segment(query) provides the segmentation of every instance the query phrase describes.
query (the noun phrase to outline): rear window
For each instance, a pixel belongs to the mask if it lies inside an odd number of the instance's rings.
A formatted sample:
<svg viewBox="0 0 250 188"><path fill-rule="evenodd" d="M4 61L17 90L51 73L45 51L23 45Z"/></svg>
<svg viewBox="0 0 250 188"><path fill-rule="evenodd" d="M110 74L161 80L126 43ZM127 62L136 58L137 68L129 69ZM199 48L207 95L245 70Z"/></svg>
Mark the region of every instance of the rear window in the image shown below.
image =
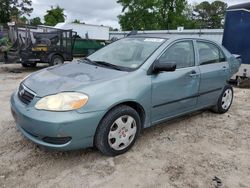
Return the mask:
<svg viewBox="0 0 250 188"><path fill-rule="evenodd" d="M213 44L208 42L204 42L198 41L197 44L199 56L199 64L202 65L217 63L219 63L225 61L225 57L222 51L217 46Z"/></svg>

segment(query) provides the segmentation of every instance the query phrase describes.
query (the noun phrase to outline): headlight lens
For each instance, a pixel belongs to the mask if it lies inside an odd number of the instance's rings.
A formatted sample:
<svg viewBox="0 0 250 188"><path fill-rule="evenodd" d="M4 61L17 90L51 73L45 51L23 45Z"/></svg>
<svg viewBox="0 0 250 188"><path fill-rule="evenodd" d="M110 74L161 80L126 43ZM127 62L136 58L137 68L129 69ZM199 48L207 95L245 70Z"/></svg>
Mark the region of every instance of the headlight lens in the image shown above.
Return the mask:
<svg viewBox="0 0 250 188"><path fill-rule="evenodd" d="M47 96L41 99L36 103L35 108L39 110L58 111L69 111L78 109L82 107L86 104L88 100L88 96L82 93L70 92L64 92L58 94Z"/></svg>

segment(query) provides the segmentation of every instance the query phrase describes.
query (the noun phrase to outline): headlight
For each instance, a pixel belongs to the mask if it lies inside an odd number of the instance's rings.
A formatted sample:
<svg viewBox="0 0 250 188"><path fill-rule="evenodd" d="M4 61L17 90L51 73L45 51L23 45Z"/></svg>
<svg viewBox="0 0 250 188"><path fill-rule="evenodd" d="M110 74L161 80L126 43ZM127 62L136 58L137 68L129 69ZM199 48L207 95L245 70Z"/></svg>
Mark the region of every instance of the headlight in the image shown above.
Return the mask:
<svg viewBox="0 0 250 188"><path fill-rule="evenodd" d="M70 92L64 92L58 94L47 96L41 99L36 103L35 108L39 110L58 111L69 111L78 109L82 107L86 104L88 100L88 96L82 93Z"/></svg>

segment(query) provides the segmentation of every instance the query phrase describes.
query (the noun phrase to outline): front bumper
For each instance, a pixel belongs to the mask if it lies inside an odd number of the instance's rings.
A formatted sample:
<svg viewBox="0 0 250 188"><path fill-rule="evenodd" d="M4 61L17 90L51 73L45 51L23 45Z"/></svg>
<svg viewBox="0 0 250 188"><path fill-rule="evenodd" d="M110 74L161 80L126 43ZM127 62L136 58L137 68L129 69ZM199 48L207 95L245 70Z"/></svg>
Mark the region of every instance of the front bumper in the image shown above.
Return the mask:
<svg viewBox="0 0 250 188"><path fill-rule="evenodd" d="M96 129L98 125L105 113L105 111L99 111L87 113L82 114L75 111L63 112L53 112L36 110L33 106L26 105L19 100L16 93L11 96L11 110L14 118L16 122L17 128L21 131L24 136L37 144L50 148L60 150L69 150L85 148L93 146L93 141ZM57 140L64 140L65 137L65 142L55 142L55 144L47 139L46 138Z"/></svg>

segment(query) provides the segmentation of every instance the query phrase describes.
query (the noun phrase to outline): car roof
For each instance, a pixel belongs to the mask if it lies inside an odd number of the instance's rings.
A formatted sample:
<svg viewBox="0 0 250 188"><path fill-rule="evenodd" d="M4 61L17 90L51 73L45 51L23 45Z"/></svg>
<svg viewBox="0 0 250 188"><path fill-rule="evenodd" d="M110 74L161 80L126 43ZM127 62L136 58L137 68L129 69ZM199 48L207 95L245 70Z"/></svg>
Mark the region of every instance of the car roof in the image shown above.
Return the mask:
<svg viewBox="0 0 250 188"><path fill-rule="evenodd" d="M214 42L216 42L211 40L198 37L180 36L182 35L178 36L175 36L177 35L169 37L170 36L166 34L168 33L164 34L143 34L139 33L139 34L127 36L130 38L141 38L139 37L144 38L159 38L169 40L169 39L174 40L190 39L193 40L201 40Z"/></svg>
<svg viewBox="0 0 250 188"><path fill-rule="evenodd" d="M147 38L156 38L169 39L169 37L168 37L164 34L145 34L138 33L138 34L128 36L132 38L138 37Z"/></svg>

